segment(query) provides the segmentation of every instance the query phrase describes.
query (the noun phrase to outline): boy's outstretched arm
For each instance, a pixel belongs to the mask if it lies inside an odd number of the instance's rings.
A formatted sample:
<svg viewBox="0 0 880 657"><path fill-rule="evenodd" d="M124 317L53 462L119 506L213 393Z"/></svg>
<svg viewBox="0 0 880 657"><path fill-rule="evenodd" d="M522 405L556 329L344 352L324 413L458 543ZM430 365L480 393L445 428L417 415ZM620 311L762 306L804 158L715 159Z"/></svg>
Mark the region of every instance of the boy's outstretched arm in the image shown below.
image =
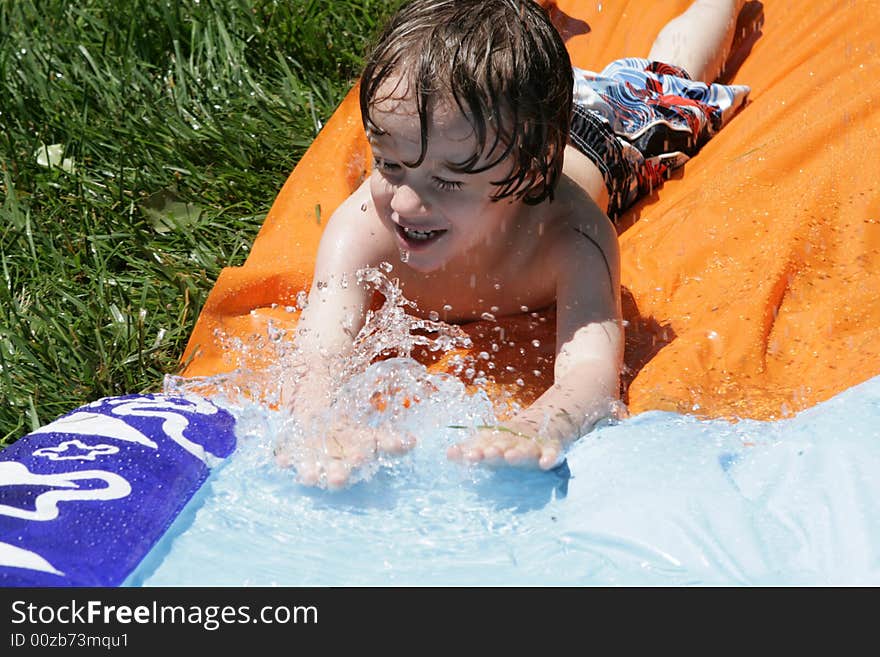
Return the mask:
<svg viewBox="0 0 880 657"><path fill-rule="evenodd" d="M580 234L572 237L559 256L564 263L557 279L557 348L553 385L531 405L498 427L481 429L470 439L449 449L449 456L455 460L551 468L558 464L566 448L599 421L613 413L619 396L619 382L622 365L624 341L619 292L619 254L615 235L596 240L580 229L571 228Z"/></svg>
<svg viewBox="0 0 880 657"><path fill-rule="evenodd" d="M326 367L335 356L343 357L350 353L354 338L363 323L369 301L367 291L357 283L357 270L371 264L372 252L370 239L366 239L357 221L358 196L363 196L363 185L337 209L329 220L320 240L307 306L303 310L296 327L295 338L298 356L314 367L308 368L307 376L314 378L324 376Z"/></svg>
<svg viewBox="0 0 880 657"><path fill-rule="evenodd" d="M353 340L362 327L372 294L357 282L357 270L376 265L386 255L382 249L383 241L362 208L370 200L366 182L332 215L321 238L307 307L303 310L296 327L295 340L296 352L282 386L281 401L298 422L301 431L295 436L281 436L276 451L277 460L284 465L294 466L299 482L309 485L324 483L332 489L347 485L354 468L375 457L377 452L398 452L407 447L405 438L380 435L366 427L355 425L347 421L344 412L323 414L332 405L339 373L352 352Z"/></svg>

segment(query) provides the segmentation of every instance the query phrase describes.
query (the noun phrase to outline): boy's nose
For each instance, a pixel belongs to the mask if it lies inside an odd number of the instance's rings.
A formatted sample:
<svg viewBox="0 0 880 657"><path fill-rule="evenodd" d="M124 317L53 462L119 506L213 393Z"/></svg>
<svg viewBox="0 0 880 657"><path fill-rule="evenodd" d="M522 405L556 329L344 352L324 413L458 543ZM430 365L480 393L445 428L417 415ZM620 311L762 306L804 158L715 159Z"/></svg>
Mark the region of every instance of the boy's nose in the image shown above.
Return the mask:
<svg viewBox="0 0 880 657"><path fill-rule="evenodd" d="M400 185L395 190L391 200L390 206L392 210L403 216L412 216L424 213L427 209L426 203L420 194L414 189L408 185Z"/></svg>

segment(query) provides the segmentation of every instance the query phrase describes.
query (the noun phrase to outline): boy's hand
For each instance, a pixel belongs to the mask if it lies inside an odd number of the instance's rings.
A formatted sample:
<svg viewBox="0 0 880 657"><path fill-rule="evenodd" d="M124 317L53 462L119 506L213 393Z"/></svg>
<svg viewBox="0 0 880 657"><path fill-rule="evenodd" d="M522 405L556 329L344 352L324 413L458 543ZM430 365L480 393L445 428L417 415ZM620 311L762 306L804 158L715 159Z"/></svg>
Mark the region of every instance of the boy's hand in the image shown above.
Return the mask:
<svg viewBox="0 0 880 657"><path fill-rule="evenodd" d="M294 467L297 481L303 485L314 486L326 485L329 489L336 490L346 487L351 481L357 469L375 461L382 455L399 455L412 449L416 441L411 434L394 433L360 425L339 423L322 430L313 432L309 436L297 439L297 444L293 445L289 443L278 447L275 452L276 461L283 467Z"/></svg>
<svg viewBox="0 0 880 657"><path fill-rule="evenodd" d="M510 465L548 470L558 465L562 457L564 449L562 442L556 439L534 436L502 426L495 427L482 427L470 438L449 448L447 454L450 459L461 462L472 463L482 462L491 465Z"/></svg>

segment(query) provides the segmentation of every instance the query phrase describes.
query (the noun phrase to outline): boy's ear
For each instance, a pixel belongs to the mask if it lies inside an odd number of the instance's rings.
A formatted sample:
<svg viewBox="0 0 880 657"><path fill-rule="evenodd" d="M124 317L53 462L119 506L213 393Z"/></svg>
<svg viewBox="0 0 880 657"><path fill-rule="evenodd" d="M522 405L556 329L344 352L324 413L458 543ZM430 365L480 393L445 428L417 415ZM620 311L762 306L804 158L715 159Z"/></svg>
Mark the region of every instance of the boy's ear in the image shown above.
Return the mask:
<svg viewBox="0 0 880 657"><path fill-rule="evenodd" d="M548 170L552 157L547 156L543 162L538 158L535 157L531 158L530 171L536 186L540 183L542 187L546 182L546 177L544 172Z"/></svg>
<svg viewBox="0 0 880 657"><path fill-rule="evenodd" d="M542 195L547 181L539 159L532 157L530 165L524 184L528 190L520 197L525 203L536 202Z"/></svg>
<svg viewBox="0 0 880 657"><path fill-rule="evenodd" d="M543 158L533 156L531 159L528 175L530 179L529 186L529 192L523 197L526 201L552 197L553 192L550 188L555 186L562 169L561 164L556 172L553 165L557 158L557 149L555 145L549 145L546 153ZM551 182L555 172L557 179Z"/></svg>
<svg viewBox="0 0 880 657"><path fill-rule="evenodd" d="M553 169L553 164L557 156L556 147L551 145L544 156L543 161L539 158L533 157L531 168L535 175L535 182L540 181L541 186L548 184L547 176Z"/></svg>

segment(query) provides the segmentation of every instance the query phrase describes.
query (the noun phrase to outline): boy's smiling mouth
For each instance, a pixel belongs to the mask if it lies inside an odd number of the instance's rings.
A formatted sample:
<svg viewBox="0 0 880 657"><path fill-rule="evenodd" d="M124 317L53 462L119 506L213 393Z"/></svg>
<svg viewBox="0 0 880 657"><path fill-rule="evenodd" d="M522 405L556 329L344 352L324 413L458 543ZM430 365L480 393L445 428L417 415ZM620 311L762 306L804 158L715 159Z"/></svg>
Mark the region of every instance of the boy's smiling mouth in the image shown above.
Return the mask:
<svg viewBox="0 0 880 657"><path fill-rule="evenodd" d="M398 235L405 244L410 248L420 248L425 247L434 242L447 232L447 229L423 230L405 227L397 223L395 227Z"/></svg>

